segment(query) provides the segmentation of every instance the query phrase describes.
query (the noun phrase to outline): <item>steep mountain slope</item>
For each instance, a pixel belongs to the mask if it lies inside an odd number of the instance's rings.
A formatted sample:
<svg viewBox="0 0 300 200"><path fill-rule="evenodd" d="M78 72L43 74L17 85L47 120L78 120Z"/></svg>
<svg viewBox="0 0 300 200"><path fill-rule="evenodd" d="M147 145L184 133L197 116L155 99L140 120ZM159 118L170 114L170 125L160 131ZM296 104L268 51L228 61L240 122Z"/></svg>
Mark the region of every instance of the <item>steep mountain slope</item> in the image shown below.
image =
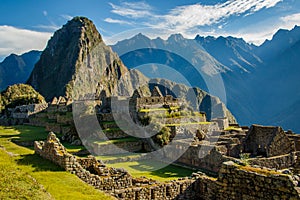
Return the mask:
<svg viewBox="0 0 300 200"><path fill-rule="evenodd" d="M25 83L28 78L30 74L34 67L34 65L38 60L40 56L41 52L37 51L30 51L19 56L15 54L12 54L5 58L0 64L0 90L4 90L7 86L12 85L18 83Z"/></svg>
<svg viewBox="0 0 300 200"><path fill-rule="evenodd" d="M292 122L299 120L299 110L296 105L299 105L300 97L299 79L300 75L300 65L299 67L300 59L299 57L300 53L300 36L297 41L292 45L281 52L273 55L273 57L267 62L265 67L262 67L258 70L255 73L249 82L252 83L252 94L256 94L254 97L255 104L257 105L257 109L261 114L259 120L265 123L281 124L284 128L291 128L300 133L300 125ZM293 127L289 127L292 123Z"/></svg>
<svg viewBox="0 0 300 200"><path fill-rule="evenodd" d="M82 17L76 17L71 20L59 30L55 32L54 36L50 39L46 48L43 52L40 59L33 70L27 83L31 84L34 88L38 91L48 100L56 96L71 96L75 79L81 80L78 76L79 74L84 75L84 73L80 73L82 70L90 74L90 76L98 77L97 83L95 82L91 84L95 87L99 86L105 88L107 94L111 94L116 81L122 74L127 72L127 68L123 64L118 58L116 54L112 52L110 48L105 45L94 24L86 18ZM85 79L89 78L87 73L84 77L80 77ZM86 88L82 87L83 91Z"/></svg>
<svg viewBox="0 0 300 200"><path fill-rule="evenodd" d="M195 40L201 44L205 50L209 53L221 63L229 68L233 71L241 73L250 73L251 71L262 63L261 59L253 53L257 47L249 44L245 42L242 38L226 37L221 36L217 38L209 36L207 37L202 37L197 34Z"/></svg>
<svg viewBox="0 0 300 200"><path fill-rule="evenodd" d="M112 49L118 53L124 64L130 68L135 68L150 63L168 66L188 80L191 86L196 86L203 89L207 89L204 79L229 70L229 69L214 59L210 54L205 51L202 46L194 40L189 39L185 39L182 35L178 34L171 35L167 40L162 40L161 38L151 39L141 34L138 34L132 38L119 42L111 47ZM151 70L144 69L149 77L156 77L157 73L151 74ZM170 74L167 73L166 77L160 77L163 78L169 78ZM158 74L162 75L164 74L160 73Z"/></svg>
<svg viewBox="0 0 300 200"><path fill-rule="evenodd" d="M255 49L255 53L261 58L265 61L270 61L275 58L276 58L276 56L281 54L286 50L292 46L299 41L300 37L300 26L296 26L291 30L287 30L281 29L277 31L274 35L271 40L266 40L259 48Z"/></svg>

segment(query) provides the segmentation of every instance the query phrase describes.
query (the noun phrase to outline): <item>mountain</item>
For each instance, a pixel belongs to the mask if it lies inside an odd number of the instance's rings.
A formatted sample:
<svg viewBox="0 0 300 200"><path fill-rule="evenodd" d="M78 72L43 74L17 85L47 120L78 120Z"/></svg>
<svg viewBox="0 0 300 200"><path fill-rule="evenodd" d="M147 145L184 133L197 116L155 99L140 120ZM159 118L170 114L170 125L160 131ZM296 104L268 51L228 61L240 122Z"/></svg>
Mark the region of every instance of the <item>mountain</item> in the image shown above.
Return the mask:
<svg viewBox="0 0 300 200"><path fill-rule="evenodd" d="M93 87L101 87L105 89L107 94L111 94L114 88L114 84L120 76L128 71L115 53L110 48L106 46L95 26L89 19L82 17L76 17L71 20L59 30L54 33L53 37L49 40L46 48L42 53L40 59L36 64L27 82L43 95L48 101L55 96L72 96L72 92L75 84L75 80L83 81L90 78L90 79L95 82L91 83ZM90 77L98 77L97 82ZM87 84L86 87L80 87L84 91L88 86ZM81 75L83 77L77 77Z"/></svg>
<svg viewBox="0 0 300 200"><path fill-rule="evenodd" d="M5 58L0 64L0 90L4 90L5 89L10 85L12 85L18 83L25 83L39 58L41 53L40 51L31 51L20 55L12 54Z"/></svg>
<svg viewBox="0 0 300 200"><path fill-rule="evenodd" d="M181 34L176 34L170 35L167 40L162 40L161 38L151 39L141 33L129 39L121 41L111 46L114 51L117 52L124 63L132 69L136 63L143 64L143 63L156 62L161 64L174 65L175 69L178 70L184 71L183 68L186 69L187 63L183 62L190 62L189 65L191 65L205 75L211 76L217 74L221 72L225 72L229 70L228 68L220 63L213 57L200 45L192 39L188 39L184 38ZM138 55L141 54L154 54L159 56L158 59L155 59L156 56L149 57ZM138 62L130 60L133 56L137 59L143 59ZM174 60L178 61L175 64ZM157 52L156 50L162 50Z"/></svg>
<svg viewBox="0 0 300 200"><path fill-rule="evenodd" d="M247 43L241 38L235 38L230 36L228 37L223 37L221 36L217 38L210 36L206 37L202 37L198 35L194 39L201 44L205 50L217 60L224 65L231 69L231 71L237 71L240 73L249 73L257 67L261 65L262 61L254 52L257 47L253 45Z"/></svg>
<svg viewBox="0 0 300 200"><path fill-rule="evenodd" d="M288 30L282 29L278 30L274 35L271 40L267 40L260 46L256 49L255 50L255 54L257 55L265 61L270 61L275 58L276 58L276 56L281 54L300 40L300 26L295 26L292 30Z"/></svg>
<svg viewBox="0 0 300 200"><path fill-rule="evenodd" d="M120 59L117 54L112 51L111 47L106 46L92 21L84 17L76 17L71 20L59 30L55 32L53 36L48 42L47 46L41 55L40 59L36 64L27 82L45 97L48 101L55 96L66 96L80 99L85 96L92 94L111 96L131 96L136 88L145 86L148 92L153 85L167 85L169 89L177 90L179 98L186 98L186 93L194 92L194 100L196 109L201 109L213 117L221 117L228 116L231 122L234 123L235 119L222 102L217 98L199 89L194 89L163 79L154 79L150 80L137 70L128 70ZM200 61L208 64L216 62L215 68L209 72L224 70L223 66L218 64L213 58L203 51L202 56L207 56L205 61ZM177 40L181 39L179 35L178 38L170 38L169 42L175 49ZM205 97L212 100L202 104L202 101Z"/></svg>
<svg viewBox="0 0 300 200"><path fill-rule="evenodd" d="M252 85L252 94L256 94L254 97L255 104L257 105L256 109L260 114L260 118L257 119L263 123L274 124L278 125L279 124L285 128L294 130L300 133L300 127L299 123L294 123L299 120L300 111L298 107L299 106L300 96L299 80L300 74L300 67L298 63L300 63L300 36L299 34L298 41L291 42L289 47L286 46L279 51L274 50L274 54L269 56L267 62L253 74L253 76L249 81ZM268 42L268 46L276 46L280 39L279 37L281 34L283 42L287 38L293 37L295 29L293 29L290 36L286 34L277 33L275 39Z"/></svg>
<svg viewBox="0 0 300 200"><path fill-rule="evenodd" d="M287 129L290 128L300 133L300 125L293 122L297 121L299 114L297 107L299 105L300 93L298 86L300 71L298 63L300 63L299 55L300 27L296 26L291 30L279 30L273 37L271 41L267 40L259 47L246 43L243 39L231 37L206 37L196 36L194 40L185 39L179 34L172 35L166 40L162 40L161 38L151 39L141 34L139 34L129 39L121 41L111 47L120 55L123 62L131 68L142 68L141 71L153 76L162 74L166 77L177 82L183 83L182 79L176 78L182 75L192 86L197 86L207 91L211 92L207 81L219 75L223 81L227 102L227 106L237 118L240 124L248 125L255 123L269 125L280 125ZM172 71L165 70L166 65L174 70ZM223 101L225 99L220 96Z"/></svg>
<svg viewBox="0 0 300 200"><path fill-rule="evenodd" d="M247 43L241 39L230 37L225 38L203 37L198 36L194 39L185 39L182 35L178 34L171 35L167 40L162 40L161 38L151 39L141 34L139 34L131 38L121 41L112 46L112 49L117 52L124 63L131 68L136 68L151 77L167 78L175 82L187 84L198 87L216 96L219 96L222 101L227 101L227 105L230 111L237 117L238 121L244 124L250 124L251 120L255 119L255 112L251 102L249 102L250 96L249 87L243 82L251 72L261 65L261 60L252 52L256 47Z"/></svg>

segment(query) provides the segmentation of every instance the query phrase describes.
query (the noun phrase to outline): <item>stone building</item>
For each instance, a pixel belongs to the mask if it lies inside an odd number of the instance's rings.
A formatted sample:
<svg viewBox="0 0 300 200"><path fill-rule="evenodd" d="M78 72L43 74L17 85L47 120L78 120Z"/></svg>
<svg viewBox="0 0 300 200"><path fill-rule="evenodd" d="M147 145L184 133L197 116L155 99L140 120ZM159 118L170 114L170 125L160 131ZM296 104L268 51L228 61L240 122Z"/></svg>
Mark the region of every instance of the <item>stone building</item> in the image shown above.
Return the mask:
<svg viewBox="0 0 300 200"><path fill-rule="evenodd" d="M12 118L17 119L25 119L32 115L33 115L42 111L48 108L48 104L29 104L31 105L26 105L18 106L14 108L11 110L11 114Z"/></svg>
<svg viewBox="0 0 300 200"><path fill-rule="evenodd" d="M141 90L136 90L132 96L131 100L133 105L135 106L135 109L133 110L146 109L156 108L163 107L174 107L179 106L179 102L177 98L175 98L171 95L169 95L163 96L158 86L155 86L153 90L151 92L151 96L145 96Z"/></svg>
<svg viewBox="0 0 300 200"><path fill-rule="evenodd" d="M66 98L61 96L59 97L54 97L50 103L49 104L48 109L47 107L47 112L64 112L71 111L72 103L73 102L71 98Z"/></svg>
<svg viewBox="0 0 300 200"><path fill-rule="evenodd" d="M263 126L256 125L252 125L250 129L247 134L243 143L244 147L244 152L247 153L251 153L252 156L262 156L269 157L281 155L290 153L296 150L294 142L290 140L286 133L285 133L281 127Z"/></svg>

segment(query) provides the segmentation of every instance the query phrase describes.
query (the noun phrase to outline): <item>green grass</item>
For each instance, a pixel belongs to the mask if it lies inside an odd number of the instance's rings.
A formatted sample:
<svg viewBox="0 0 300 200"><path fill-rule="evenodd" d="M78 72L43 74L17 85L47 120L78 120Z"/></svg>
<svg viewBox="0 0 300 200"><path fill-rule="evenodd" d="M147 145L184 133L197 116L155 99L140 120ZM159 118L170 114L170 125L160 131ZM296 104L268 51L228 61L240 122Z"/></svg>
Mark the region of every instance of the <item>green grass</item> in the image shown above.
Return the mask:
<svg viewBox="0 0 300 200"><path fill-rule="evenodd" d="M0 137L8 137L14 140L15 141L23 142L30 141L39 140L43 140L47 138L48 132L44 130L46 129L42 127L29 126L19 125L18 126L10 127L6 127L0 126L0 133L6 133L4 134L6 135L0 134Z"/></svg>
<svg viewBox="0 0 300 200"><path fill-rule="evenodd" d="M102 141L96 141L94 142L100 145L113 144L115 144L125 142L135 142L139 141L139 139L134 137L128 137L124 138L110 140Z"/></svg>
<svg viewBox="0 0 300 200"><path fill-rule="evenodd" d="M160 169L153 171L154 169L159 168L160 165L161 167L161 162L152 160L143 160L141 161L130 162L126 162L111 164L106 164L109 166L117 168L123 168L127 170L134 177L138 177L145 176L145 177L160 181L167 181L172 180L183 177L190 176L194 171L189 169L173 165L169 165L161 169Z"/></svg>
<svg viewBox="0 0 300 200"><path fill-rule="evenodd" d="M141 156L137 153L124 153L126 154L110 155L104 155L96 156L96 158L101 160L104 161L114 160L115 159L127 157L130 158L137 158Z"/></svg>
<svg viewBox="0 0 300 200"><path fill-rule="evenodd" d="M139 112L148 112L163 111L168 111L169 109L170 108L153 108L149 109L139 109ZM176 110L180 108L181 107L175 106L177 107L171 107L170 109L172 110Z"/></svg>
<svg viewBox="0 0 300 200"><path fill-rule="evenodd" d="M6 149L6 151L14 155L10 160L2 154L0 154L0 160L2 165L15 165L18 170L22 175L26 174L34 178L38 182L34 183L27 181L27 182L31 188L37 188L37 184L41 184L52 197L56 199L105 199L112 199L112 198L88 185L82 181L76 176L65 171L58 166L47 160L43 159L34 153L34 151L30 148L20 146L10 141L15 138L28 141L37 136L41 138L46 137L46 133L38 132L42 130L37 127L23 126L17 126L15 127L0 127L0 145ZM16 182L15 186L17 189L11 191L13 195L18 195L18 191L23 189ZM34 197L28 196L32 193L25 193L26 197L20 199L39 199ZM8 176L6 182L14 180L13 176ZM23 190L31 190L24 186ZM41 199L48 199L41 195ZM30 130L32 130L32 137L30 134ZM2 188L6 187L0 187L0 191L2 192ZM43 189L39 191L43 194Z"/></svg>
<svg viewBox="0 0 300 200"><path fill-rule="evenodd" d="M240 131L242 130L242 128L234 126L229 126L229 127L225 129L225 131L229 131L233 130Z"/></svg>
<svg viewBox="0 0 300 200"><path fill-rule="evenodd" d="M35 181L35 179L27 173L21 170L20 169L11 156L8 155L4 150L0 149L0 198L3 199L42 199L40 200L54 199L50 195L42 186L42 185Z"/></svg>
<svg viewBox="0 0 300 200"><path fill-rule="evenodd" d="M66 148L69 153L76 153L83 150L85 150L87 149L83 146L71 145L71 144L66 142L62 142L63 146Z"/></svg>

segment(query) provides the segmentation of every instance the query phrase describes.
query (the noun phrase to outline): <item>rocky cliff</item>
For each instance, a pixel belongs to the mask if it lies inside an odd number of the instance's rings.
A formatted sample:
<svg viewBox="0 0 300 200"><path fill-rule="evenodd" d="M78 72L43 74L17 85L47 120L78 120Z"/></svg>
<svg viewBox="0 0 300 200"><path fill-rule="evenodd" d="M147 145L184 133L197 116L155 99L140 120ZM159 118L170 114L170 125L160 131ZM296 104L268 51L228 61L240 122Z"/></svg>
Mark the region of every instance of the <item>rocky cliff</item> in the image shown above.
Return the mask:
<svg viewBox="0 0 300 200"><path fill-rule="evenodd" d="M85 72L91 69L93 77L98 77L99 86L106 89L107 93L111 93L114 86L114 82L124 73L127 72L127 69L118 58L116 54L112 52L110 48L105 45L101 37L94 24L89 19L82 17L75 17L54 34L52 38L50 39L46 48L43 52L40 59L35 66L27 83L31 84L33 87L49 100L55 96L65 96L70 97L73 89L75 80L77 79L77 75L80 74L80 70Z"/></svg>

